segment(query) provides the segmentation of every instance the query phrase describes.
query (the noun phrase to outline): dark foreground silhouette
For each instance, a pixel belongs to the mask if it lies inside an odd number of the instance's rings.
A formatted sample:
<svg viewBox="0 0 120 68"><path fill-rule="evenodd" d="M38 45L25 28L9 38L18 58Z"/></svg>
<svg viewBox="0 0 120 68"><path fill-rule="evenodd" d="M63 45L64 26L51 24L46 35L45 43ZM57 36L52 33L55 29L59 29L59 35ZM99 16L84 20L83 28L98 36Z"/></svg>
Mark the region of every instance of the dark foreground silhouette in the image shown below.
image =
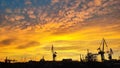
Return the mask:
<svg viewBox="0 0 120 68"><path fill-rule="evenodd" d="M65 61L46 61L42 62L30 61L31 62L21 63L5 63L1 62L0 64L0 68L120 68L120 61L110 62L83 62L73 61L69 62Z"/></svg>

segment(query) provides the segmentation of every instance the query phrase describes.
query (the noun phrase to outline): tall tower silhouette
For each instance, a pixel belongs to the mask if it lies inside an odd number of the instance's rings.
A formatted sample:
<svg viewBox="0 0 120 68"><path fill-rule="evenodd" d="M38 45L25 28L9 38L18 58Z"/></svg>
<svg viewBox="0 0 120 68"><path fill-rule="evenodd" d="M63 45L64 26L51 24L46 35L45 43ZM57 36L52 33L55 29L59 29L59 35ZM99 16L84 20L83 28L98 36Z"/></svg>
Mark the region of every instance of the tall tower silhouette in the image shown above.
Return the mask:
<svg viewBox="0 0 120 68"><path fill-rule="evenodd" d="M51 48L52 53L53 61L55 61L57 55L56 54L58 53L54 51L54 49L53 44Z"/></svg>

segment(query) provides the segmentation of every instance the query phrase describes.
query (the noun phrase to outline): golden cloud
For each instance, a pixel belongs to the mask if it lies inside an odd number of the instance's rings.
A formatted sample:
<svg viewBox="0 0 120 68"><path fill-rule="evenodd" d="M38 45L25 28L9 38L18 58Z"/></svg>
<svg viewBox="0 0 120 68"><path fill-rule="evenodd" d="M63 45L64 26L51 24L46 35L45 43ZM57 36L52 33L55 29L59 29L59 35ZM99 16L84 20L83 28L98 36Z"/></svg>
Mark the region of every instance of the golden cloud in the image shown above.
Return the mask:
<svg viewBox="0 0 120 68"><path fill-rule="evenodd" d="M102 4L102 0L94 0L94 2L96 6L100 6Z"/></svg>

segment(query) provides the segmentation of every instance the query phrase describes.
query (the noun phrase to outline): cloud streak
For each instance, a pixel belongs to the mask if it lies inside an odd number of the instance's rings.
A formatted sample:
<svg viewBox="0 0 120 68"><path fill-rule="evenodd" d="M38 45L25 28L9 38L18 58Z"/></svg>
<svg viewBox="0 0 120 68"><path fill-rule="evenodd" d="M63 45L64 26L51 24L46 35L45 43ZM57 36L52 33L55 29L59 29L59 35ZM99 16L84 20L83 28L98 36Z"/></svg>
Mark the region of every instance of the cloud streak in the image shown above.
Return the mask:
<svg viewBox="0 0 120 68"><path fill-rule="evenodd" d="M16 39L5 39L1 41L0 40L0 45L4 46L8 46L12 44L15 40Z"/></svg>
<svg viewBox="0 0 120 68"><path fill-rule="evenodd" d="M40 44L40 43L35 41L31 41L31 42L26 43L22 45L20 45L16 48L19 49L25 49L31 47L39 46Z"/></svg>

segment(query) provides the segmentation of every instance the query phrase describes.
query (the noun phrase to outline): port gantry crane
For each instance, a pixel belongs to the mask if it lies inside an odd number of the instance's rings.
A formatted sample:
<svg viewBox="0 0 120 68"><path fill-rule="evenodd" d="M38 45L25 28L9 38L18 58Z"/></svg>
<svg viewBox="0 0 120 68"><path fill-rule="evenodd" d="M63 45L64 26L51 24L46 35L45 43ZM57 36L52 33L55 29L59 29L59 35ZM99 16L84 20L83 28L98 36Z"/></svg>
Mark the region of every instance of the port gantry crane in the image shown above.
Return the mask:
<svg viewBox="0 0 120 68"><path fill-rule="evenodd" d="M53 44L51 48L53 60L54 62L57 55L57 51L56 53L54 50Z"/></svg>
<svg viewBox="0 0 120 68"><path fill-rule="evenodd" d="M112 56L113 52L111 48L110 49L108 52L108 46L104 38L103 38L99 48L98 47L98 51L99 49L98 54L102 55L101 56L101 60L104 61L105 59L105 58L104 54L107 53L108 53L108 59L111 60L112 60ZM105 51L105 50L105 45L107 49L107 51Z"/></svg>

